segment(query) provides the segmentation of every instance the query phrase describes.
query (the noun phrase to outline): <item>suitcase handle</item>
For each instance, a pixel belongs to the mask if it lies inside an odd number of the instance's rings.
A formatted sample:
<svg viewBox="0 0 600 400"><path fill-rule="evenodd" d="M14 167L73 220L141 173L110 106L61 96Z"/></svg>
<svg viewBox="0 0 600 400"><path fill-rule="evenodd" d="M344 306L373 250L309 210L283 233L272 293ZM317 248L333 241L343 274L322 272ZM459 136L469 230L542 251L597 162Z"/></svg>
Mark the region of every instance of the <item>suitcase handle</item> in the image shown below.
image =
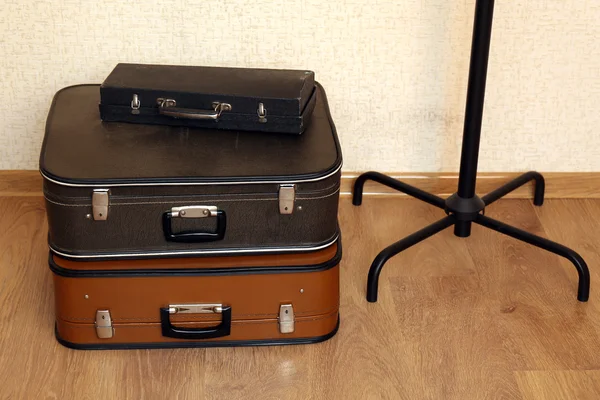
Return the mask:
<svg viewBox="0 0 600 400"><path fill-rule="evenodd" d="M217 338L230 335L232 314L231 306L211 305L170 305L169 307L160 309L162 335L165 337L183 339L206 339ZM222 313L222 321L218 326L203 328L193 328L175 327L170 320L170 314L185 313Z"/></svg>
<svg viewBox="0 0 600 400"><path fill-rule="evenodd" d="M203 119L218 120L222 112L227 111L231 111L232 107L229 103L212 102L213 110L204 110L181 108L176 107L176 101L173 99L159 98L157 99L159 114L169 116L174 118L191 119Z"/></svg>
<svg viewBox="0 0 600 400"><path fill-rule="evenodd" d="M173 207L170 211L166 211L163 215L163 229L166 240L174 242L205 242L223 240L226 229L226 213L222 210L218 210L216 206L183 206L181 207ZM173 233L172 226L172 218L196 218L217 217L217 225L216 232L212 233L208 232L191 232Z"/></svg>

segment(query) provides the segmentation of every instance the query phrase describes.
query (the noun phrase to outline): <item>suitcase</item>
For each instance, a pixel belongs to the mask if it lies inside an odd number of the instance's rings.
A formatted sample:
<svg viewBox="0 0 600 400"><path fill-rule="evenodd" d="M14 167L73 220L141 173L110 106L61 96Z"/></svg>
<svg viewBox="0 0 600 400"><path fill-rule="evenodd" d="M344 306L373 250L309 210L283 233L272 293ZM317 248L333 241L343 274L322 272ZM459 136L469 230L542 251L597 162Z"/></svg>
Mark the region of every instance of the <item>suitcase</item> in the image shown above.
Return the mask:
<svg viewBox="0 0 600 400"><path fill-rule="evenodd" d="M116 349L272 345L316 343L331 338L337 331L339 324L339 265L342 255L341 242L337 241L324 249L308 253L141 260L83 261L67 260L50 252L49 261L54 281L57 341L66 346L77 349Z"/></svg>
<svg viewBox="0 0 600 400"><path fill-rule="evenodd" d="M342 154L323 88L316 83L316 103L311 123L303 135L298 136L165 126L101 122L97 114L99 85L82 85L65 88L56 94L49 112L40 159L49 228L48 240L52 252L65 258L82 259L140 258L230 254L262 254L315 251L331 245L337 238L337 220Z"/></svg>
<svg viewBox="0 0 600 400"><path fill-rule="evenodd" d="M135 64L118 64L101 85L100 113L102 120L147 124L157 124L178 126L294 134L301 134L308 124L315 105L314 72L303 70L287 70Z"/></svg>

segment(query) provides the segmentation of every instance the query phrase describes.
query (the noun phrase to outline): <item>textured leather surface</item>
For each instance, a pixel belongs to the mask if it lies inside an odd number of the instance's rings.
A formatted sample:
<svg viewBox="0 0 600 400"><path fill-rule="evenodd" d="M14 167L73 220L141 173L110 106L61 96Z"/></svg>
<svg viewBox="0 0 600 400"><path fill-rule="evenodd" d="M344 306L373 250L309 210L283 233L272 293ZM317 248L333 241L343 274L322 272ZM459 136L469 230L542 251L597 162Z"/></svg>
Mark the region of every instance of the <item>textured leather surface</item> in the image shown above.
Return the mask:
<svg viewBox="0 0 600 400"><path fill-rule="evenodd" d="M339 189L334 187L327 190L314 192L309 195L298 194L295 203L295 211L291 214L279 214L279 201L276 194L254 194L211 196L169 197L121 197L111 195L108 216L104 222L85 217L92 212L90 191L88 197L65 199L46 194L46 210L48 218L49 242L52 248L65 254L85 256L98 254L172 252L179 251L196 251L220 249L252 249L256 251L275 247L296 248L316 247L330 242L338 234L337 220ZM180 243L167 241L164 236L162 215L173 207L188 206L193 205L210 205L226 212L227 224L224 238L218 241L198 243ZM216 218L183 219L175 218L173 227L176 232L187 231L215 232Z"/></svg>
<svg viewBox="0 0 600 400"><path fill-rule="evenodd" d="M232 105L231 113L256 114L258 102L263 102L268 111L268 115L281 116L299 116L307 103L314 86L314 72L302 70L265 69L141 64L132 64L122 63L117 65L101 85L101 102L106 105L120 105L129 107L134 93L138 94L142 108L155 106L158 97L175 98L178 107L189 108L210 109L213 101L226 102Z"/></svg>
<svg viewBox="0 0 600 400"><path fill-rule="evenodd" d="M181 340L162 337L159 310L171 304L192 304L215 303L232 306L232 330L229 336L211 340L217 341L304 338L324 336L333 331L337 325L339 305L339 265L323 271L274 274L235 274L223 276L111 277L70 278L54 275L57 328L60 338L75 344L104 343L149 343ZM170 319L175 326L213 326L219 324L220 314L176 314ZM112 339L98 339L94 325L95 314L97 309L106 309L110 311L115 331ZM295 332L287 334L279 333L278 315L281 304L293 304L295 318ZM65 263L54 256L57 263Z"/></svg>
<svg viewBox="0 0 600 400"><path fill-rule="evenodd" d="M315 179L321 179L339 169L342 159L336 132L330 115L324 90L318 84L316 91L316 104L309 126L302 135L275 135L267 133L169 127L165 126L121 123L108 123L100 121L98 113L99 85L85 85L66 88L56 94L47 119L46 132L40 158L40 169L47 176L58 181L74 184L107 184L173 183L281 181Z"/></svg>
<svg viewBox="0 0 600 400"><path fill-rule="evenodd" d="M113 186L107 185L113 196L132 197L162 196L175 198L181 196L214 195L219 196L247 194L263 194L268 193L272 195L278 193L280 183L290 183L283 181L279 183L215 184L206 183L201 185L189 184L155 185L139 186ZM56 184L44 178L44 193L55 198L61 198L68 202L85 198L89 201L93 188L88 187L67 186ZM294 183L298 194L306 196L334 191L339 188L341 172L340 171L324 179L308 182Z"/></svg>
<svg viewBox="0 0 600 400"><path fill-rule="evenodd" d="M115 326L115 337L108 339L101 339L97 337L93 324L72 323L62 320L57 320L57 331L60 338L72 344L95 344L104 345L134 343L138 344L167 342L171 343L178 342L188 343L193 342L205 342L267 340L277 341L278 340L306 338L318 338L332 333L336 328L338 320L338 311L326 315L311 317L298 318L295 324L295 329L293 333L283 334L279 332L278 321L274 319L264 319L256 321L232 321L231 334L222 338L199 341L168 338L161 335L161 323L135 323L123 324ZM185 327L210 327L218 325L219 321L201 323L177 323L176 326Z"/></svg>
<svg viewBox="0 0 600 400"><path fill-rule="evenodd" d="M280 116L275 114L267 108L267 118L262 122L256 110L248 114L233 112L234 105L232 111L223 112L217 120L175 118L165 115L161 115L157 106L151 107L141 107L136 114L132 114L130 106L117 106L109 104L99 104L101 120L108 122L125 122L141 124L150 124L197 128L262 132L282 134L302 134L310 122L316 101L314 94L299 115L293 116ZM150 94L146 97L153 98L166 96L166 94ZM202 110L211 110L209 101L207 105L200 106ZM264 101L257 98L254 102L254 106ZM170 97L180 97L171 95Z"/></svg>

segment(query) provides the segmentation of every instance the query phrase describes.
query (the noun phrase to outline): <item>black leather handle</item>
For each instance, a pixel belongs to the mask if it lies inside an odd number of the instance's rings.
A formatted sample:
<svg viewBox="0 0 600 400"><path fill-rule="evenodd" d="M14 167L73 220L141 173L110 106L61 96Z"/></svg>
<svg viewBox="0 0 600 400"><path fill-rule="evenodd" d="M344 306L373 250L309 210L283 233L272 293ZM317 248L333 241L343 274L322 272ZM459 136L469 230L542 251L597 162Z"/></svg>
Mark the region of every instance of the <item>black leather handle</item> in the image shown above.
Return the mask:
<svg viewBox="0 0 600 400"><path fill-rule="evenodd" d="M221 240L224 238L226 229L226 213L222 210L216 210L217 225L216 232L213 233L209 232L192 232L188 231L179 233L173 233L172 226L172 212L168 211L163 214L163 229L165 238L167 241L178 242L204 242Z"/></svg>
<svg viewBox="0 0 600 400"><path fill-rule="evenodd" d="M173 326L170 320L169 308L160 308L162 336L166 337L182 339L207 339L223 337L230 335L231 327L231 321L232 315L231 306L222 306L222 320L220 324L214 327L202 328L186 328Z"/></svg>

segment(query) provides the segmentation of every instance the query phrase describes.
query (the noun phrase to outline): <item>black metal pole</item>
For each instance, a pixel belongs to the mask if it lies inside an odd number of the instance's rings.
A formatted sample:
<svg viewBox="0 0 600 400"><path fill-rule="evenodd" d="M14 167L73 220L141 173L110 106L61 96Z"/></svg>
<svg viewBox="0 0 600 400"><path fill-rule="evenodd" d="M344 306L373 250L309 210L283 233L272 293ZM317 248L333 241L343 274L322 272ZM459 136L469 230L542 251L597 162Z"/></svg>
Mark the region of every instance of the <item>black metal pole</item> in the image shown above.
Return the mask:
<svg viewBox="0 0 600 400"><path fill-rule="evenodd" d="M475 10L469 77L462 148L458 190L458 195L462 198L471 198L475 196L476 179L482 120L484 104L487 71L493 18L494 0L477 0Z"/></svg>

